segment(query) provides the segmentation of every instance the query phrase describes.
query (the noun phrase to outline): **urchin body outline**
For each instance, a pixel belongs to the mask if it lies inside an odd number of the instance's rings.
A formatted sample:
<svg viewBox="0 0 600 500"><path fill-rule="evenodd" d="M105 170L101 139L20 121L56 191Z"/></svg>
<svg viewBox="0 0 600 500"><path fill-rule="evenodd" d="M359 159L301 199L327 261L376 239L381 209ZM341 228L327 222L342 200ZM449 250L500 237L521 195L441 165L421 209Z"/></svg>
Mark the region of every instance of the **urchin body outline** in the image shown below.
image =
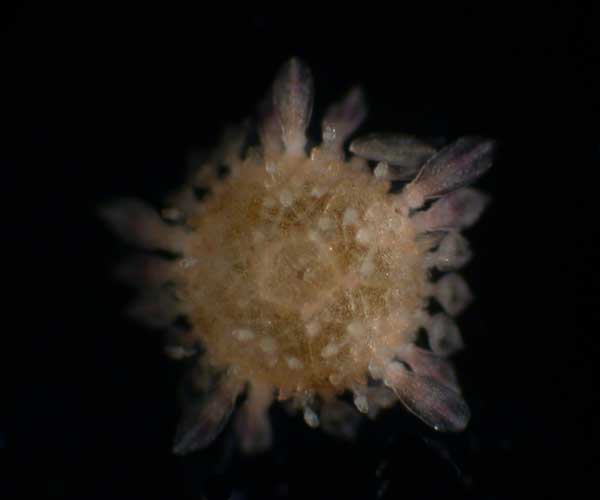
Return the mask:
<svg viewBox="0 0 600 500"><path fill-rule="evenodd" d="M163 218L179 225L167 225L140 202L124 201L107 208L104 214L118 232L140 246L176 251L181 257L169 265L149 256L125 267L148 292L135 309L138 318L162 327L180 313L189 318L192 330L170 331L171 353L181 358L195 352L193 346L199 339L207 351L194 371L193 383L202 397L191 400L176 440L175 452L182 453L209 445L227 420L240 393L247 391L247 399L235 418L244 451L259 451L270 445L271 433L267 412L275 397L303 410L306 423L349 436L355 428L356 414L337 397L351 390L357 410L372 416L393 402L392 391L413 413L438 430L460 431L470 418L450 363L445 358L463 345L455 324L445 314L429 315L425 307L429 296L437 299L451 316L460 313L470 300L469 290L457 274L451 273L434 283L429 279L432 267L445 272L464 265L471 256L459 230L473 223L484 207L487 198L466 186L490 167L493 143L477 138L464 138L438 152L409 135L376 134L354 141L349 149L356 155L346 161L342 145L366 114L360 91L355 89L328 110L323 123L323 143L305 155L306 131L312 104L312 81L308 69L294 59L281 69L259 123L261 146L244 152L243 130L228 134L214 159L227 165L231 174L222 181L210 165L193 172L185 186L170 199L172 207L163 212ZM432 352L415 346L417 329L426 328ZM411 180L398 196L389 194L390 180ZM210 188L211 194L200 204L194 197L195 187ZM156 290L157 283L173 282L175 292L167 295ZM427 199L442 197L428 209L419 210ZM372 175L366 160L378 161Z"/></svg>

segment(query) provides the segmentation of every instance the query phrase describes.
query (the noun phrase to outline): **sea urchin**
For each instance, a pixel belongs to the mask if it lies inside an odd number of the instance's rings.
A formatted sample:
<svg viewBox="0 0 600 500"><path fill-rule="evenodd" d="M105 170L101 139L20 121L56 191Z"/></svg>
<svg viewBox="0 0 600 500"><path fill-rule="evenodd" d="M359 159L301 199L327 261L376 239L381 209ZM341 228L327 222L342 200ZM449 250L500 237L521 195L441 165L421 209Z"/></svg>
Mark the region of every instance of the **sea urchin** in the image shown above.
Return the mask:
<svg viewBox="0 0 600 500"><path fill-rule="evenodd" d="M141 299L132 307L132 314L154 326L169 328L169 352L177 358L196 354L199 343L204 352L195 358L190 401L176 439L175 452L182 453L208 445L227 422L241 393L248 394L234 422L245 452L268 448L272 436L267 411L275 398L301 410L308 425L347 435L353 434L358 413L338 396L350 392L358 411L372 416L397 399L430 426L442 431L461 431L470 416L447 357L462 347L460 334L450 317L459 314L471 299L467 286L457 274L449 272L433 283L431 270L454 271L468 261L471 253L459 230L474 223L485 206L486 196L466 186L490 168L494 143L477 137L464 137L436 152L429 144L403 134L374 134L353 141L349 148L354 155L347 159L342 146L366 115L361 91L356 88L328 110L322 124L323 142L306 154L306 130L311 114L313 87L309 70L294 58L282 68L260 113L259 146L245 147L247 125L229 133L208 163L195 170L161 215L136 200L122 200L104 208L102 213L121 236L144 249L170 251L176 259L148 253L125 265L121 272L142 287ZM428 313L428 302L433 296L449 315ZM418 329L426 329L430 350L416 346ZM392 180L406 182L400 193L389 193ZM187 318L186 328L173 323L178 316ZM217 173L224 165L229 173L224 177Z"/></svg>

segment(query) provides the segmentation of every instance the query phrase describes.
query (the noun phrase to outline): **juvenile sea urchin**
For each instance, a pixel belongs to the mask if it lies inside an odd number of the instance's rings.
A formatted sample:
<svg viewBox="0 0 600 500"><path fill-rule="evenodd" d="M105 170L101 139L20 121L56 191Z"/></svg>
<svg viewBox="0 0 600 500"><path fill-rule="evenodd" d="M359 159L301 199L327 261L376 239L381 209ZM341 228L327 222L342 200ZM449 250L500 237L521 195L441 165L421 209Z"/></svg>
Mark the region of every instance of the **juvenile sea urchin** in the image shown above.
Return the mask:
<svg viewBox="0 0 600 500"><path fill-rule="evenodd" d="M142 286L142 297L131 310L139 319L158 327L169 327L169 352L177 358L195 354L198 342L205 350L194 365L189 401L174 449L180 454L209 444L225 425L241 392L248 394L234 422L244 451L256 451L269 447L271 432L267 411L275 398L303 411L306 424L340 434L352 434L359 413L337 397L349 391L359 412L373 416L397 398L412 412L438 431L461 431L470 417L450 363L445 358L461 347L461 336L450 317L459 314L470 300L469 288L457 274L449 273L433 283L430 270L449 271L464 265L471 256L460 230L474 223L484 208L486 196L467 186L491 166L493 142L468 136L436 152L432 146L406 135L376 134L355 140L349 147L354 156L347 160L342 146L366 115L361 92L356 88L328 110L322 123L323 143L306 154L306 130L311 114L313 89L310 71L294 58L282 68L262 109L259 127L260 146L245 149L244 127L228 135L209 163L194 171L181 191L172 196L161 217L144 203L125 199L103 209L104 216L121 236L144 249L170 251L178 257L170 260L149 253L124 266L121 272ZM431 351L416 346L417 330L425 328ZM434 297L448 313L429 314L428 298ZM390 194L391 180L407 181L400 194ZM189 328L176 327L173 320L185 315ZM226 179L216 173L224 164L230 172ZM199 188L207 193L200 202L197 195ZM426 200L440 198L424 210ZM366 160L378 162L373 172Z"/></svg>

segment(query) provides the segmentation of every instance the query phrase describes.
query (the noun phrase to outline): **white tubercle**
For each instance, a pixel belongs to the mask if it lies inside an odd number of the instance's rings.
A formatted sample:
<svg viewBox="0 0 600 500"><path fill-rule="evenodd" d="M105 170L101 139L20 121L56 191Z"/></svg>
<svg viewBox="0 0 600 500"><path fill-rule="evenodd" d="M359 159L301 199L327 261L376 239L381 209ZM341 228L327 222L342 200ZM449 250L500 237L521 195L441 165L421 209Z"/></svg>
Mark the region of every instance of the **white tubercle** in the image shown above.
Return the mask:
<svg viewBox="0 0 600 500"><path fill-rule="evenodd" d="M265 167L266 171L271 175L273 175L276 173L277 169L277 167L275 163L273 162L268 162Z"/></svg>
<svg viewBox="0 0 600 500"><path fill-rule="evenodd" d="M255 338L255 335L253 331L249 329L245 329L241 328L243 329L236 329L232 331L232 335L238 340L244 342L251 340Z"/></svg>
<svg viewBox="0 0 600 500"><path fill-rule="evenodd" d="M294 357L286 357L286 362L289 368L292 369L297 370L303 368L303 364L298 358Z"/></svg>
<svg viewBox="0 0 600 500"><path fill-rule="evenodd" d="M318 322L314 320L312 321L311 321L305 325L306 333L306 334L309 338L313 338L317 336L320 330L320 326Z"/></svg>
<svg viewBox="0 0 600 500"><path fill-rule="evenodd" d="M375 270L375 265L371 259L371 258L367 257L361 265L360 270L360 272L363 277L367 277L371 275L372 275Z"/></svg>
<svg viewBox="0 0 600 500"><path fill-rule="evenodd" d="M342 222L343 226L351 225L356 223L358 219L358 211L354 208L347 208L344 212L343 216L343 220Z"/></svg>
<svg viewBox="0 0 600 500"><path fill-rule="evenodd" d="M372 232L370 229L365 227L361 227L357 232L355 237L357 242L362 244L366 244L370 242L372 238L373 237Z"/></svg>
<svg viewBox="0 0 600 500"><path fill-rule="evenodd" d="M323 216L318 219L317 223L319 228L323 231L327 231L329 229L333 226L333 222L331 218L324 216Z"/></svg>
<svg viewBox="0 0 600 500"><path fill-rule="evenodd" d="M256 244L263 242L265 240L265 236L262 232L258 231L254 231L252 235L253 242Z"/></svg>
<svg viewBox="0 0 600 500"><path fill-rule="evenodd" d="M338 345L334 343L330 343L325 346L321 352L321 357L326 358L336 355L339 351L339 349L340 349Z"/></svg>
<svg viewBox="0 0 600 500"><path fill-rule="evenodd" d="M275 351L276 349L276 344L275 340L268 336L261 339L259 345L262 350L267 353L271 353Z"/></svg>
<svg viewBox="0 0 600 500"><path fill-rule="evenodd" d="M317 231L313 229L309 229L311 230L308 230L307 235L309 240L315 242L319 241L320 239L319 235Z"/></svg>
<svg viewBox="0 0 600 500"><path fill-rule="evenodd" d="M310 194L312 197L316 198L320 198L325 192L325 188L322 186L314 186L311 191Z"/></svg>
<svg viewBox="0 0 600 500"><path fill-rule="evenodd" d="M293 204L294 198L291 192L287 190L284 190L280 192L279 196L279 200L281 204L285 207L289 207Z"/></svg>
<svg viewBox="0 0 600 500"><path fill-rule="evenodd" d="M364 332L364 326L361 321L355 320L348 324L346 330L349 335L353 337L357 337L363 334Z"/></svg>

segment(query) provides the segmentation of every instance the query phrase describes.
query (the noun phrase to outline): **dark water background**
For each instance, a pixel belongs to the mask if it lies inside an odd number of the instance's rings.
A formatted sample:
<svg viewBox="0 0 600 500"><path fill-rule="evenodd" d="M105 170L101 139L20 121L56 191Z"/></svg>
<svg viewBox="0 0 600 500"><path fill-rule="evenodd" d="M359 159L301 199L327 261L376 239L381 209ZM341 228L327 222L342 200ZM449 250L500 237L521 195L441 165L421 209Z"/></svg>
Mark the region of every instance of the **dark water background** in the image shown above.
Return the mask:
<svg viewBox="0 0 600 500"><path fill-rule="evenodd" d="M597 435L591 412L598 399L594 371L599 348L598 329L584 325L583 312L597 313L597 221L582 224L582 215L595 214L597 194L590 173L599 166L596 12L554 8L532 12L490 8L438 10L434 3L382 7L360 4L337 11L291 3L269 10L199 3L192 7L97 3L25 2L1 7L2 47L2 160L6 269L16 284L5 284L12 299L4 313L10 324L4 330L7 375L2 417L2 453L9 461L0 474L0 494L115 498L125 496L193 497L200 499L254 499L545 498L559 496L560 486L567 486L571 498L578 498L582 479L594 477ZM474 417L465 434L450 436L433 433L399 407L364 425L352 446L306 428L300 417L290 418L280 408L273 408L275 445L271 453L251 459L240 456L228 429L208 451L179 459L169 452L177 417L176 387L181 376L179 366L163 357L161 337L126 320L121 313L134 292L111 281L109 273L125 250L93 215L97 204L122 195L134 195L158 203L165 193L180 183L189 150L212 147L224 126L251 114L280 64L294 54L310 64L316 81L315 117L354 82L363 84L371 112L361 131L400 131L452 139L469 133L496 138L500 145L497 163L479 184L494 200L480 222L467 233L476 255L465 273L477 299L459 321L468 348L457 357L459 376ZM576 264L583 264L586 270L572 276Z"/></svg>

